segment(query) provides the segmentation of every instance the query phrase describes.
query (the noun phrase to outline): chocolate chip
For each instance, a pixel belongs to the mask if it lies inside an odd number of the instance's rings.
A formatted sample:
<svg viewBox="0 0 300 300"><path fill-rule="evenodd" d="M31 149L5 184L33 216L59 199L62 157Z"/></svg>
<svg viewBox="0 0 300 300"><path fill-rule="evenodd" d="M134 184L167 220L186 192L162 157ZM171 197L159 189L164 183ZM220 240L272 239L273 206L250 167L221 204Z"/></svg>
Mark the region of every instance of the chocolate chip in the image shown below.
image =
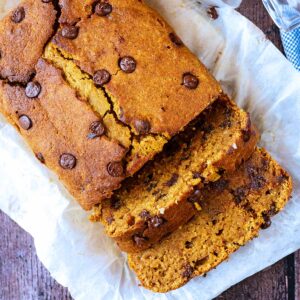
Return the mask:
<svg viewBox="0 0 300 300"><path fill-rule="evenodd" d="M19 117L19 124L21 127L22 128L25 130L29 130L32 126L32 122L30 118L26 115L23 115Z"/></svg>
<svg viewBox="0 0 300 300"><path fill-rule="evenodd" d="M145 237L143 237L139 235L135 235L131 238L133 238L133 240L137 246L141 246L140 247L145 245L145 243L149 240Z"/></svg>
<svg viewBox="0 0 300 300"><path fill-rule="evenodd" d="M79 28L75 26L71 25L64 25L64 26L61 31L61 33L62 37L73 40L73 39L77 38L77 37L79 33Z"/></svg>
<svg viewBox="0 0 300 300"><path fill-rule="evenodd" d="M199 79L194 75L190 73L185 73L183 76L182 81L184 86L189 89L196 89L198 87L199 83Z"/></svg>
<svg viewBox="0 0 300 300"><path fill-rule="evenodd" d="M23 21L25 17L25 11L24 7L18 7L13 13L11 17L12 22L17 23L19 23Z"/></svg>
<svg viewBox="0 0 300 300"><path fill-rule="evenodd" d="M43 154L42 156L42 152L41 154L40 152L36 154L36 158L43 164L45 163L45 160Z"/></svg>
<svg viewBox="0 0 300 300"><path fill-rule="evenodd" d="M187 264L183 266L183 269L182 276L186 278L190 278L192 275L194 271L194 269L191 265Z"/></svg>
<svg viewBox="0 0 300 300"><path fill-rule="evenodd" d="M106 218L106 222L110 225L114 222L114 218L111 216Z"/></svg>
<svg viewBox="0 0 300 300"><path fill-rule="evenodd" d="M186 241L185 244L185 248L190 249L193 247L193 243L189 241Z"/></svg>
<svg viewBox="0 0 300 300"><path fill-rule="evenodd" d="M75 156L69 153L65 153L61 155L59 161L60 166L64 169L66 169L70 170L75 168L77 163L77 160Z"/></svg>
<svg viewBox="0 0 300 300"><path fill-rule="evenodd" d="M222 178L214 182L212 182L209 184L209 188L215 190L219 191L220 192L227 188L229 183L228 180L226 180Z"/></svg>
<svg viewBox="0 0 300 300"><path fill-rule="evenodd" d="M135 120L134 125L134 126L136 130L139 134L145 134L149 133L150 129L151 131L151 126L149 122L145 120Z"/></svg>
<svg viewBox="0 0 300 300"><path fill-rule="evenodd" d="M28 83L25 89L25 93L28 98L34 98L38 97L41 91L41 86L37 81L33 81Z"/></svg>
<svg viewBox="0 0 300 300"><path fill-rule="evenodd" d="M223 129L230 128L232 125L232 123L230 119L225 119L220 125L221 128Z"/></svg>
<svg viewBox="0 0 300 300"><path fill-rule="evenodd" d="M157 228L159 227L165 223L165 220L162 218L158 216L153 216L155 217L151 217L148 222L148 226L150 227Z"/></svg>
<svg viewBox="0 0 300 300"><path fill-rule="evenodd" d="M118 209L121 207L121 202L120 198L115 195L110 199L110 207L117 210Z"/></svg>
<svg viewBox="0 0 300 300"><path fill-rule="evenodd" d="M42 0L43 3L51 3L53 1L51 0Z"/></svg>
<svg viewBox="0 0 300 300"><path fill-rule="evenodd" d="M193 179L201 179L202 178L202 174L199 172L193 172Z"/></svg>
<svg viewBox="0 0 300 300"><path fill-rule="evenodd" d="M234 201L237 205L241 203L245 198L248 192L248 188L244 186L240 187L239 187L233 191L232 192L233 198L234 196Z"/></svg>
<svg viewBox="0 0 300 300"><path fill-rule="evenodd" d="M122 71L126 73L131 73L135 71L137 63L136 62L134 58L130 56L125 56L119 60L119 65Z"/></svg>
<svg viewBox="0 0 300 300"><path fill-rule="evenodd" d="M0 50L0 59L2 59L3 55L2 50Z"/></svg>
<svg viewBox="0 0 300 300"><path fill-rule="evenodd" d="M169 36L170 39L172 43L179 47L180 46L184 45L183 44L183 43L179 37L174 33L170 33Z"/></svg>
<svg viewBox="0 0 300 300"><path fill-rule="evenodd" d="M170 187L174 185L174 183L175 185L179 177L179 175L175 173L173 174L172 174L171 178L164 184L165 186Z"/></svg>
<svg viewBox="0 0 300 300"><path fill-rule="evenodd" d="M124 174L124 170L123 163L121 162L110 162L107 166L107 170L109 175L113 177L122 177Z"/></svg>
<svg viewBox="0 0 300 300"><path fill-rule="evenodd" d="M193 192L188 198L187 201L192 202L190 203L194 203L199 202L200 199L202 195L201 196L201 192L197 187Z"/></svg>
<svg viewBox="0 0 300 300"><path fill-rule="evenodd" d="M218 16L219 16L215 6L212 6L214 7L210 7L207 11L207 13L213 20L214 18L214 20L218 18Z"/></svg>
<svg viewBox="0 0 300 300"><path fill-rule="evenodd" d="M280 185L281 184L285 181L288 180L289 176L288 178L288 175L287 175L283 173L284 174L282 174L277 177L277 181Z"/></svg>
<svg viewBox="0 0 300 300"><path fill-rule="evenodd" d="M96 86L103 86L103 85L108 83L111 79L111 75L107 70L103 69L101 70L96 71L93 77L93 80Z"/></svg>
<svg viewBox="0 0 300 300"><path fill-rule="evenodd" d="M99 16L105 16L109 15L112 11L113 8L112 5L106 2L101 2L97 4L95 8L95 13Z"/></svg>
<svg viewBox="0 0 300 300"><path fill-rule="evenodd" d="M150 211L144 210L143 209L139 215L141 218L147 221L151 216L149 212Z"/></svg>
<svg viewBox="0 0 300 300"><path fill-rule="evenodd" d="M261 229L266 229L270 227L272 222L271 221L270 216L266 214L263 214L264 223L261 225Z"/></svg>
<svg viewBox="0 0 300 300"><path fill-rule="evenodd" d="M96 121L92 123L91 122L90 129L89 127L91 133L88 136L89 139L93 139L99 137L101 137L105 132L105 128L102 122L100 121Z"/></svg>

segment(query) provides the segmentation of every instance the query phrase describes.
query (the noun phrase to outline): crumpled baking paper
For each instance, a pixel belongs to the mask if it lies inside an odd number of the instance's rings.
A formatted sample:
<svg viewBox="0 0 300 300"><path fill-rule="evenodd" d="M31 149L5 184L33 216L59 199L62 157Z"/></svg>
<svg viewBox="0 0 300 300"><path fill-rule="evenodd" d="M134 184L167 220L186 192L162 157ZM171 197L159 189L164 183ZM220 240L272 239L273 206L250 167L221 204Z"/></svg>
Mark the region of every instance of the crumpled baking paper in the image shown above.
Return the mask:
<svg viewBox="0 0 300 300"><path fill-rule="evenodd" d="M273 218L273 225L268 229L261 232L260 237L254 240L231 256L229 260L223 263L204 278L196 278L180 289L166 294L155 294L140 287L135 277L126 264L126 256L120 252L112 241L104 235L102 225L89 223L87 215L70 196L52 173L39 164L15 130L1 116L0 121L0 208L34 237L37 253L41 261L59 283L68 287L73 297L78 300L119 299L211 299L234 284L272 264L300 247L300 75L276 48L270 43L259 29L226 4L218 10L220 17L216 20L211 20L196 1L180 0L148 0L165 17L192 51L196 53L222 84L224 88L239 104L250 112L254 122L262 134L261 143L293 176L295 186L293 197L284 211ZM18 1L0 1L0 14Z"/></svg>

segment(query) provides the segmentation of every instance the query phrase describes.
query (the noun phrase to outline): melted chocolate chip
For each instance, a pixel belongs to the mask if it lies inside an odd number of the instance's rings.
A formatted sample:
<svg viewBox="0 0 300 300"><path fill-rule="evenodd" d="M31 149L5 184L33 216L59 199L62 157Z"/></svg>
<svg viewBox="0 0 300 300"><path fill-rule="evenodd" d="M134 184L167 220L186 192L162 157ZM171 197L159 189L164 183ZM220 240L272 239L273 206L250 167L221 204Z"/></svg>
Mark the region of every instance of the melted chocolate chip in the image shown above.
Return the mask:
<svg viewBox="0 0 300 300"><path fill-rule="evenodd" d="M219 16L215 6L212 6L214 7L210 7L207 11L207 13L213 20L214 18L214 20L218 18L218 16Z"/></svg>
<svg viewBox="0 0 300 300"><path fill-rule="evenodd" d="M95 7L95 12L98 16L102 16L103 17L108 15L112 13L113 8L111 4L107 2L102 2L98 3Z"/></svg>
<svg viewBox="0 0 300 300"><path fill-rule="evenodd" d="M28 83L25 89L25 93L28 98L34 98L38 97L41 91L41 86L38 81L33 81Z"/></svg>
<svg viewBox="0 0 300 300"><path fill-rule="evenodd" d="M151 126L149 122L145 120L135 120L134 125L134 126L136 130L139 134L146 134L150 132L151 128Z"/></svg>
<svg viewBox="0 0 300 300"><path fill-rule="evenodd" d="M153 216L155 217L151 217L148 222L148 226L150 227L157 228L159 227L165 223L165 220L162 218L158 216Z"/></svg>
<svg viewBox="0 0 300 300"><path fill-rule="evenodd" d="M24 7L18 7L13 13L11 17L11 21L15 23L19 23L23 21L25 17L25 11Z"/></svg>
<svg viewBox="0 0 300 300"><path fill-rule="evenodd" d="M114 218L111 216L106 218L106 222L110 225L114 222Z"/></svg>
<svg viewBox="0 0 300 300"><path fill-rule="evenodd" d="M119 65L122 71L126 73L133 73L135 71L136 67L136 62L134 58L130 56L125 56L119 60Z"/></svg>
<svg viewBox="0 0 300 300"><path fill-rule="evenodd" d="M194 271L194 269L191 265L187 264L183 266L183 269L182 276L186 278L190 278L192 275Z"/></svg>
<svg viewBox="0 0 300 300"><path fill-rule="evenodd" d="M75 156L69 153L65 153L61 155L59 161L60 166L64 169L66 169L70 170L75 168L77 163L77 160Z"/></svg>
<svg viewBox="0 0 300 300"><path fill-rule="evenodd" d="M211 189L216 190L221 192L222 191L227 188L229 183L228 180L226 180L222 178L214 182L211 182L209 186L210 188Z"/></svg>
<svg viewBox="0 0 300 300"><path fill-rule="evenodd" d="M193 247L193 243L189 241L186 241L185 244L185 248L190 249Z"/></svg>
<svg viewBox="0 0 300 300"><path fill-rule="evenodd" d="M40 152L36 154L36 158L43 164L45 163L45 160L43 154L42 156L42 152L41 154Z"/></svg>
<svg viewBox="0 0 300 300"><path fill-rule="evenodd" d="M230 119L225 119L220 125L221 128L223 129L230 128L232 125L232 123Z"/></svg>
<svg viewBox="0 0 300 300"><path fill-rule="evenodd" d="M173 174L172 174L171 178L164 184L165 186L170 187L176 184L177 181L179 177L179 175L175 173Z"/></svg>
<svg viewBox="0 0 300 300"><path fill-rule="evenodd" d="M196 188L193 192L188 198L187 201L192 202L190 203L195 203L200 201L202 194L201 196L201 192L200 190Z"/></svg>
<svg viewBox="0 0 300 300"><path fill-rule="evenodd" d="M232 192L233 198L234 196L234 201L237 205L241 203L245 198L248 192L248 188L244 186L243 186L241 187L240 187L233 191Z"/></svg>
<svg viewBox="0 0 300 300"><path fill-rule="evenodd" d="M96 86L103 86L103 85L108 83L111 79L111 75L107 70L103 69L101 70L96 71L93 77L93 80Z"/></svg>
<svg viewBox="0 0 300 300"><path fill-rule="evenodd" d="M32 122L30 118L26 115L23 115L19 117L19 123L20 127L24 129L25 130L29 130L32 126Z"/></svg>
<svg viewBox="0 0 300 300"><path fill-rule="evenodd" d="M100 121L96 121L92 123L91 122L90 128L90 132L91 132L88 136L89 139L93 139L99 137L101 137L105 132L105 128L102 122Z"/></svg>
<svg viewBox="0 0 300 300"><path fill-rule="evenodd" d="M261 225L261 229L266 229L270 227L272 222L271 221L270 216L267 214L263 214L264 223Z"/></svg>
<svg viewBox="0 0 300 300"><path fill-rule="evenodd" d="M198 87L199 83L199 79L194 75L190 73L185 73L183 76L182 81L184 86L189 89L196 89Z"/></svg>
<svg viewBox="0 0 300 300"><path fill-rule="evenodd" d="M174 33L170 33L169 36L170 39L172 43L179 47L183 45L183 43L179 37Z"/></svg>
<svg viewBox="0 0 300 300"><path fill-rule="evenodd" d="M79 33L79 28L75 26L71 25L64 25L64 26L61 31L61 36L67 39L71 39L72 40L76 38L77 38L77 37Z"/></svg>
<svg viewBox="0 0 300 300"><path fill-rule="evenodd" d="M123 163L121 162L110 162L107 166L107 170L109 175L113 177L122 177L124 174L124 170Z"/></svg>
<svg viewBox="0 0 300 300"><path fill-rule="evenodd" d="M119 197L115 196L113 196L110 200L110 207L117 210L118 209L121 207L121 201Z"/></svg>
<svg viewBox="0 0 300 300"><path fill-rule="evenodd" d="M142 247L140 246L144 246L144 244L149 240L145 237L143 237L139 235L134 235L132 238L136 245Z"/></svg>
<svg viewBox="0 0 300 300"><path fill-rule="evenodd" d="M149 212L150 211L144 210L143 209L139 215L142 219L146 220L146 221L151 218L151 216Z"/></svg>

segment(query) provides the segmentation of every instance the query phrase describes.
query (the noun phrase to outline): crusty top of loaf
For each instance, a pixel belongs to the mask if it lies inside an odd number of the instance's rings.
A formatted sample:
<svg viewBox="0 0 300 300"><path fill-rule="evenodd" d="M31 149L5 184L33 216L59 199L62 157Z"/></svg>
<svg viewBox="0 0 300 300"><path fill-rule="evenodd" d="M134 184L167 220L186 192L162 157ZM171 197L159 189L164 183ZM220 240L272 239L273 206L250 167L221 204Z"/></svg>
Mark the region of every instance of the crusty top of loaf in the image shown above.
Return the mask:
<svg viewBox="0 0 300 300"><path fill-rule="evenodd" d="M178 132L194 118L220 94L220 86L199 61L179 40L174 41L173 31L165 21L153 10L140 1L132 0L109 0L113 11L105 16L100 16L95 13L87 14L88 11L94 12L92 8L82 2L74 1L71 7L76 6L77 12L84 12L82 16L74 15L74 9L70 9L70 1L61 1L63 20L81 20L75 25L78 29L78 36L73 39L64 38L60 30L55 36L53 42L78 64L82 70L92 75L98 70L105 69L112 75L112 79L104 87L114 103L115 109L122 121L134 128L138 120L144 120L150 123L150 133L162 133L167 136L171 136ZM119 61L126 56L134 57L137 65L135 71L129 74L120 70ZM183 76L188 73L195 75L199 81L199 85L194 89L187 88L183 83Z"/></svg>
<svg viewBox="0 0 300 300"><path fill-rule="evenodd" d="M86 102L82 101L76 96L76 92L68 86L64 80L60 71L41 59L37 64L35 81L41 85L41 92L37 98L29 99L25 94L25 88L20 86L14 86L1 82L0 89L0 111L10 118L11 122L20 130L24 138L28 141L38 158L54 171L64 183L69 190L73 193L84 208L91 209L94 204L99 203L99 199L110 197L112 190L118 188L123 177L113 177L107 172L107 167L110 162L121 162L126 152L124 148L104 136L93 139L88 139L91 124L99 119ZM74 168L61 165L60 159L63 154L72 155L76 160ZM30 130L24 126L20 120L21 116L29 118L31 123Z"/></svg>
<svg viewBox="0 0 300 300"><path fill-rule="evenodd" d="M44 3L40 0L29 0L24 2L9 14L1 21L0 32L0 78L7 79L12 82L19 82L26 83L35 71L35 64L42 54L44 46L53 33L53 27L55 22L56 12L52 3Z"/></svg>

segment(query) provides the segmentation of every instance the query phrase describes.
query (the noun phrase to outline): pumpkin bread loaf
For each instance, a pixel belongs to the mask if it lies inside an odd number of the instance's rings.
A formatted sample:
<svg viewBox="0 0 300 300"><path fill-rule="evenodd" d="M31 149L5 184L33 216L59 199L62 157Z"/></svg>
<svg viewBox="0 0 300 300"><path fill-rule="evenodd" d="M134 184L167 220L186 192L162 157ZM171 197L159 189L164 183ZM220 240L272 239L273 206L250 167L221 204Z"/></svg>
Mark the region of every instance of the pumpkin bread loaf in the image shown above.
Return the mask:
<svg viewBox="0 0 300 300"><path fill-rule="evenodd" d="M160 243L145 251L135 254L129 254L128 259L130 266L136 273L143 286L156 292L166 292L178 288L186 283L193 277L203 275L229 257L229 255L258 235L260 228L264 229L271 225L270 217L282 210L291 195L292 184L290 176L263 150L257 150L248 161L244 162L235 173L226 175L215 182L207 184L200 192L198 202L202 209L191 221L166 238Z"/></svg>
<svg viewBox="0 0 300 300"><path fill-rule="evenodd" d="M224 95L217 100L199 116L199 119L194 122L182 133L171 140L162 153L146 166L132 178L123 183L122 188L109 200L104 201L94 209L91 219L95 221L101 221L105 226L107 234L116 240L122 250L128 252L136 252L147 248L157 242L164 236L175 230L194 216L201 207L198 202L199 190L205 183L217 181L226 172L233 172L240 163L250 157L256 146L258 135L252 126L249 115L234 104Z"/></svg>
<svg viewBox="0 0 300 300"><path fill-rule="evenodd" d="M0 111L16 126L45 165L56 172L70 192L85 209L89 210L96 204L111 196L125 178L131 176L163 149L164 145L174 136L180 132L222 93L220 86L199 61L182 43L172 30L159 15L140 1L69 1L25 0L6 17L0 21Z"/></svg>

